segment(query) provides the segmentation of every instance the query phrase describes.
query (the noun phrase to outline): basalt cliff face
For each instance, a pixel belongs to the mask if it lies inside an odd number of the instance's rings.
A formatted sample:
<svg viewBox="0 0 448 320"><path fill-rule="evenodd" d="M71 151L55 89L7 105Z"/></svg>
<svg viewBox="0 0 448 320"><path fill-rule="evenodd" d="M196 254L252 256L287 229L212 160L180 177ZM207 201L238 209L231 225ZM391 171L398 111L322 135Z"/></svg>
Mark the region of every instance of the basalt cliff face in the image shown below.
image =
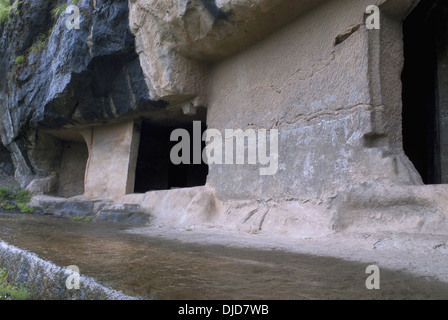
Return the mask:
<svg viewBox="0 0 448 320"><path fill-rule="evenodd" d="M140 111L163 107L166 103L160 100L151 100L135 47L134 37L129 28L128 1L80 1L80 29L67 29L65 21L69 15L63 12L61 16L53 17L51 12L57 2L48 0L38 1L24 1L19 5L17 14L11 13L9 19L1 25L0 64L0 92L1 118L0 133L3 145L10 151L16 170L15 177L24 187L34 179L49 176L51 167L46 157L40 157L45 152L56 153L51 148L46 150L41 145L52 142L42 141L36 131L40 128L59 128L112 120ZM17 57L23 57L24 61L16 62Z"/></svg>

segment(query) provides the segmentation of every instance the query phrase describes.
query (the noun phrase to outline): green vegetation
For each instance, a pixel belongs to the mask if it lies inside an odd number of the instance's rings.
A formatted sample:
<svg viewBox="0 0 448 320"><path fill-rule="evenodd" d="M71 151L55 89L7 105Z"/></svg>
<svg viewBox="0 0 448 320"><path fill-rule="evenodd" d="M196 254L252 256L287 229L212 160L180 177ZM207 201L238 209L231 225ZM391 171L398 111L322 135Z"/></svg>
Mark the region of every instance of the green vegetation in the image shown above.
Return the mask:
<svg viewBox="0 0 448 320"><path fill-rule="evenodd" d="M8 210L12 210L16 209L16 206L15 205L7 204L4 208Z"/></svg>
<svg viewBox="0 0 448 320"><path fill-rule="evenodd" d="M19 203L25 204L31 201L32 195L28 190L21 188L16 188L14 197L17 203L21 204Z"/></svg>
<svg viewBox="0 0 448 320"><path fill-rule="evenodd" d="M72 219L70 220L76 221L89 222L93 219L89 218L84 218L80 216L74 216L70 218Z"/></svg>
<svg viewBox="0 0 448 320"><path fill-rule="evenodd" d="M10 190L14 187L9 188L7 187L0 187L0 198L6 198L4 197L9 198L11 196L12 192L12 190Z"/></svg>
<svg viewBox="0 0 448 320"><path fill-rule="evenodd" d="M0 187L0 206L6 210L11 211L19 211L26 214L34 213L35 209L36 208L26 205L31 201L32 193L25 189L18 187L13 186L11 187Z"/></svg>
<svg viewBox="0 0 448 320"><path fill-rule="evenodd" d="M21 212L25 214L29 214L34 213L35 209L34 207L27 206L27 205L22 203L18 203L17 206L19 208Z"/></svg>
<svg viewBox="0 0 448 320"><path fill-rule="evenodd" d="M18 203L28 203L31 199L33 194L29 191L20 187L14 186L6 187L2 186L4 187L0 187L0 200L14 200Z"/></svg>
<svg viewBox="0 0 448 320"><path fill-rule="evenodd" d="M66 3L61 3L63 4L58 4L51 10L51 14L53 18L56 18L66 10L68 6L67 5Z"/></svg>
<svg viewBox="0 0 448 320"><path fill-rule="evenodd" d="M14 2L12 6L13 11L15 15L19 15L20 13L19 9L18 11L18 6L24 2L22 1L17 0L15 1Z"/></svg>
<svg viewBox="0 0 448 320"><path fill-rule="evenodd" d="M19 14L18 6L24 1L20 1L18 0L14 1L12 5L10 0L0 0L0 24L9 19L10 14L12 10L16 16L17 15Z"/></svg>
<svg viewBox="0 0 448 320"><path fill-rule="evenodd" d="M1 269L0 270L0 300L27 300L31 299L29 292L28 294L28 289L24 286L15 286L11 284L8 278L8 275L5 268Z"/></svg>
<svg viewBox="0 0 448 320"><path fill-rule="evenodd" d="M34 54L40 53L46 46L47 44L47 35L43 33L42 33L38 35L36 39L31 46L27 51Z"/></svg>
<svg viewBox="0 0 448 320"><path fill-rule="evenodd" d="M53 18L56 18L60 16L68 7L69 6L65 3L61 3L63 4L58 4L51 10L51 14ZM76 4L80 1L78 0L72 0L71 3L71 5L78 5Z"/></svg>
<svg viewBox="0 0 448 320"><path fill-rule="evenodd" d="M54 25L45 33L41 33L37 36L32 44L24 53L24 55L17 56L14 62L14 67L18 67L22 65L26 61L28 54L37 54L43 51L46 47L48 43L48 39L53 31L55 26ZM18 7L23 1L16 0L11 7L9 5L9 13L13 8L16 15L18 13ZM2 3L9 3L9 0L0 0L0 24L2 21L2 12L3 8ZM57 9L62 10L58 15L61 13L64 5L60 5L61 8L57 8L57 5L52 11L52 15L56 14ZM77 2L76 0L71 2ZM65 4L65 9L67 6Z"/></svg>
<svg viewBox="0 0 448 320"><path fill-rule="evenodd" d="M10 13L12 9L12 7L10 3L10 0L0 0L0 23L2 23L9 18Z"/></svg>
<svg viewBox="0 0 448 320"><path fill-rule="evenodd" d="M43 51L44 49L47 45L49 36L50 36L54 29L54 25L53 27L49 29L47 33L40 33L36 38L32 45L25 51L26 55L30 54L37 54ZM25 56L20 56L18 57L23 57L23 61L25 61ZM18 65L17 63L16 66Z"/></svg>
<svg viewBox="0 0 448 320"><path fill-rule="evenodd" d="M53 33L55 26L54 24L48 31L47 33L48 37Z"/></svg>
<svg viewBox="0 0 448 320"><path fill-rule="evenodd" d="M22 2L23 4L23 1L19 1L17 0L13 3L12 7L16 12L16 14L20 13L17 11L18 7Z"/></svg>
<svg viewBox="0 0 448 320"><path fill-rule="evenodd" d="M22 55L18 56L17 56L14 62L15 66L17 66L21 64L25 61L25 57Z"/></svg>

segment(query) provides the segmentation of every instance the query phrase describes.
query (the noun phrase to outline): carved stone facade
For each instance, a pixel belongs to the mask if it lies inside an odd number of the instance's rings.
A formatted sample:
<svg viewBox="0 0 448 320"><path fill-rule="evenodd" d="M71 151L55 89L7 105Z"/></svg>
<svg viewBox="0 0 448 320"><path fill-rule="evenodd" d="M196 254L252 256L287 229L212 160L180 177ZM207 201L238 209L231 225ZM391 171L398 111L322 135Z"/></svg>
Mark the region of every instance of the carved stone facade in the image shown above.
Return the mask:
<svg viewBox="0 0 448 320"><path fill-rule="evenodd" d="M343 230L373 230L448 233L448 184L430 184L422 170L438 171L439 182L447 183L447 157L446 118L448 107L446 6L433 1L393 0L218 0L214 1L130 0L128 13L130 32L136 37L131 52L124 42L101 54L103 43L96 33L98 14L114 7L106 1L96 1L97 10L82 21L80 33L63 30L61 17L55 26L64 39L93 40L88 52L84 52L87 65L68 73L63 99L56 94L41 111L42 116L26 124L28 136L13 135L5 124L11 121L3 116L2 142L12 152L21 184L42 193L72 196L61 184L65 179L61 168L73 166L82 173L83 164L70 164L64 146L75 140L77 150L88 149L84 175L76 174L84 182L83 200L98 199L139 206L140 210L171 225L200 224L220 225L250 232L264 231L298 236L321 235ZM192 133L192 121L199 121L209 129L278 130L278 169L274 175L259 175L260 164L211 164L206 167L174 167L169 162L170 132L179 127ZM434 59L437 78L431 92L438 97L431 112L420 117L431 117L437 130L429 126L423 134L438 146L430 151L411 151L413 123L417 116L410 114L409 129L403 130L403 115L415 99L404 96L416 76L406 58L413 46L406 46L404 20L410 24L427 23L411 16L416 12L435 21L437 55ZM378 5L381 18L379 30L366 27L369 5ZM432 152L432 162L416 166L419 152ZM138 193L134 193L134 186L143 178L163 181L159 183L139 183ZM79 5L89 8L94 4L81 0ZM26 79L23 70L17 72L17 79ZM103 21L99 30L113 28ZM9 99L9 109L14 108L13 102L22 101ZM89 106L96 103L97 107L90 113ZM42 154L44 148L53 148L51 152ZM89 99L81 99L87 89ZM87 78L90 87L82 87ZM80 150L80 162L86 161ZM51 161L59 156L58 165ZM36 201L48 199L41 195Z"/></svg>

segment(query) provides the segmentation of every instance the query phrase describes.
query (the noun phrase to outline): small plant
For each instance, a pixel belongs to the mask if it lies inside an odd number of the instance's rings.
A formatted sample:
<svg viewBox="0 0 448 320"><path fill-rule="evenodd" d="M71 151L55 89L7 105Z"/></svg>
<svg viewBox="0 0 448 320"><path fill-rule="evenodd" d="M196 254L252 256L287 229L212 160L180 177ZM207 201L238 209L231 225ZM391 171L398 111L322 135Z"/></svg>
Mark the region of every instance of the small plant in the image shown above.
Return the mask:
<svg viewBox="0 0 448 320"><path fill-rule="evenodd" d="M53 33L55 26L54 24L48 31L47 34L49 36Z"/></svg>
<svg viewBox="0 0 448 320"><path fill-rule="evenodd" d="M14 186L9 187L0 187L0 207L1 207L7 210L20 210L20 212L28 214L33 212L34 214L35 208L27 205L31 200L33 194L29 191L20 187Z"/></svg>
<svg viewBox="0 0 448 320"><path fill-rule="evenodd" d="M93 219L89 218L85 218L80 216L74 216L70 218L72 219L70 220L76 221L89 222Z"/></svg>
<svg viewBox="0 0 448 320"><path fill-rule="evenodd" d="M22 188L18 188L15 193L14 198L18 204L25 204L30 202L32 197L32 193L31 192L27 190Z"/></svg>
<svg viewBox="0 0 448 320"><path fill-rule="evenodd" d="M18 9L18 6L24 2L22 1L17 0L15 1L14 2L12 6L13 11L14 10L15 15L21 14L20 13Z"/></svg>
<svg viewBox="0 0 448 320"><path fill-rule="evenodd" d="M31 53L35 54L39 53L46 47L47 43L47 35L43 33L42 33L38 35L36 39L28 50Z"/></svg>
<svg viewBox="0 0 448 320"><path fill-rule="evenodd" d="M0 197L4 199L12 200L16 200L17 196L18 197L20 202L23 202L24 195L26 195L30 194L29 191L17 186L9 186L7 187L0 187Z"/></svg>
<svg viewBox="0 0 448 320"><path fill-rule="evenodd" d="M0 187L0 198L4 199L7 198L5 199L11 198L12 193L11 188L5 187Z"/></svg>
<svg viewBox="0 0 448 320"><path fill-rule="evenodd" d="M6 20L7 20L9 16L12 9L12 7L9 0L0 0L0 23L2 23Z"/></svg>
<svg viewBox="0 0 448 320"><path fill-rule="evenodd" d="M51 14L54 19L55 17L55 19L65 11L68 7L69 6L65 3L61 3L63 4L58 4L51 10ZM72 0L71 3L71 5L78 5L76 4L80 1L78 0Z"/></svg>
<svg viewBox="0 0 448 320"><path fill-rule="evenodd" d="M14 65L17 66L23 63L24 63L25 59L26 58L22 55L18 56L17 56L14 62Z"/></svg>
<svg viewBox="0 0 448 320"><path fill-rule="evenodd" d="M13 4L12 7L14 10L17 10L19 5L23 3L23 1L16 0Z"/></svg>
<svg viewBox="0 0 448 320"><path fill-rule="evenodd" d="M10 0L0 0L0 24L9 19L10 14L12 10L16 16L20 13L18 9L18 6L24 1L20 1L18 0L14 1L12 5L11 4Z"/></svg>
<svg viewBox="0 0 448 320"><path fill-rule="evenodd" d="M21 285L22 286L15 286L11 284L8 278L8 274L5 268L1 269L0 270L0 300L28 300L31 298L26 287Z"/></svg>
<svg viewBox="0 0 448 320"><path fill-rule="evenodd" d="M25 214L29 214L34 213L35 209L34 207L27 206L26 204L20 203L16 205L18 206L17 207L21 210L20 211Z"/></svg>
<svg viewBox="0 0 448 320"><path fill-rule="evenodd" d="M61 3L63 4L58 4L51 10L51 14L53 18L56 18L66 10L68 6L67 5L66 3Z"/></svg>

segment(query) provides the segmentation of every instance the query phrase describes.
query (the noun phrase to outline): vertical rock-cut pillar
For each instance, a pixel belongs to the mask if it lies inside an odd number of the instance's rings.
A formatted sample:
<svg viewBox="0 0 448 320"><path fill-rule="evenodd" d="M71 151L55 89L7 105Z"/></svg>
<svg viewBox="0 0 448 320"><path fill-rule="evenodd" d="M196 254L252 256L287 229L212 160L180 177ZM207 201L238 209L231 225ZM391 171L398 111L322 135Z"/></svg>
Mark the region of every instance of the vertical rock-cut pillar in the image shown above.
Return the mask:
<svg viewBox="0 0 448 320"><path fill-rule="evenodd" d="M85 190L84 195L88 197L100 197L104 199L117 200L121 199L125 194L133 192L135 176L135 168L140 134L137 125L134 121L130 121L124 123L95 127L81 131L87 143L89 151L89 158L87 163L85 179Z"/></svg>

